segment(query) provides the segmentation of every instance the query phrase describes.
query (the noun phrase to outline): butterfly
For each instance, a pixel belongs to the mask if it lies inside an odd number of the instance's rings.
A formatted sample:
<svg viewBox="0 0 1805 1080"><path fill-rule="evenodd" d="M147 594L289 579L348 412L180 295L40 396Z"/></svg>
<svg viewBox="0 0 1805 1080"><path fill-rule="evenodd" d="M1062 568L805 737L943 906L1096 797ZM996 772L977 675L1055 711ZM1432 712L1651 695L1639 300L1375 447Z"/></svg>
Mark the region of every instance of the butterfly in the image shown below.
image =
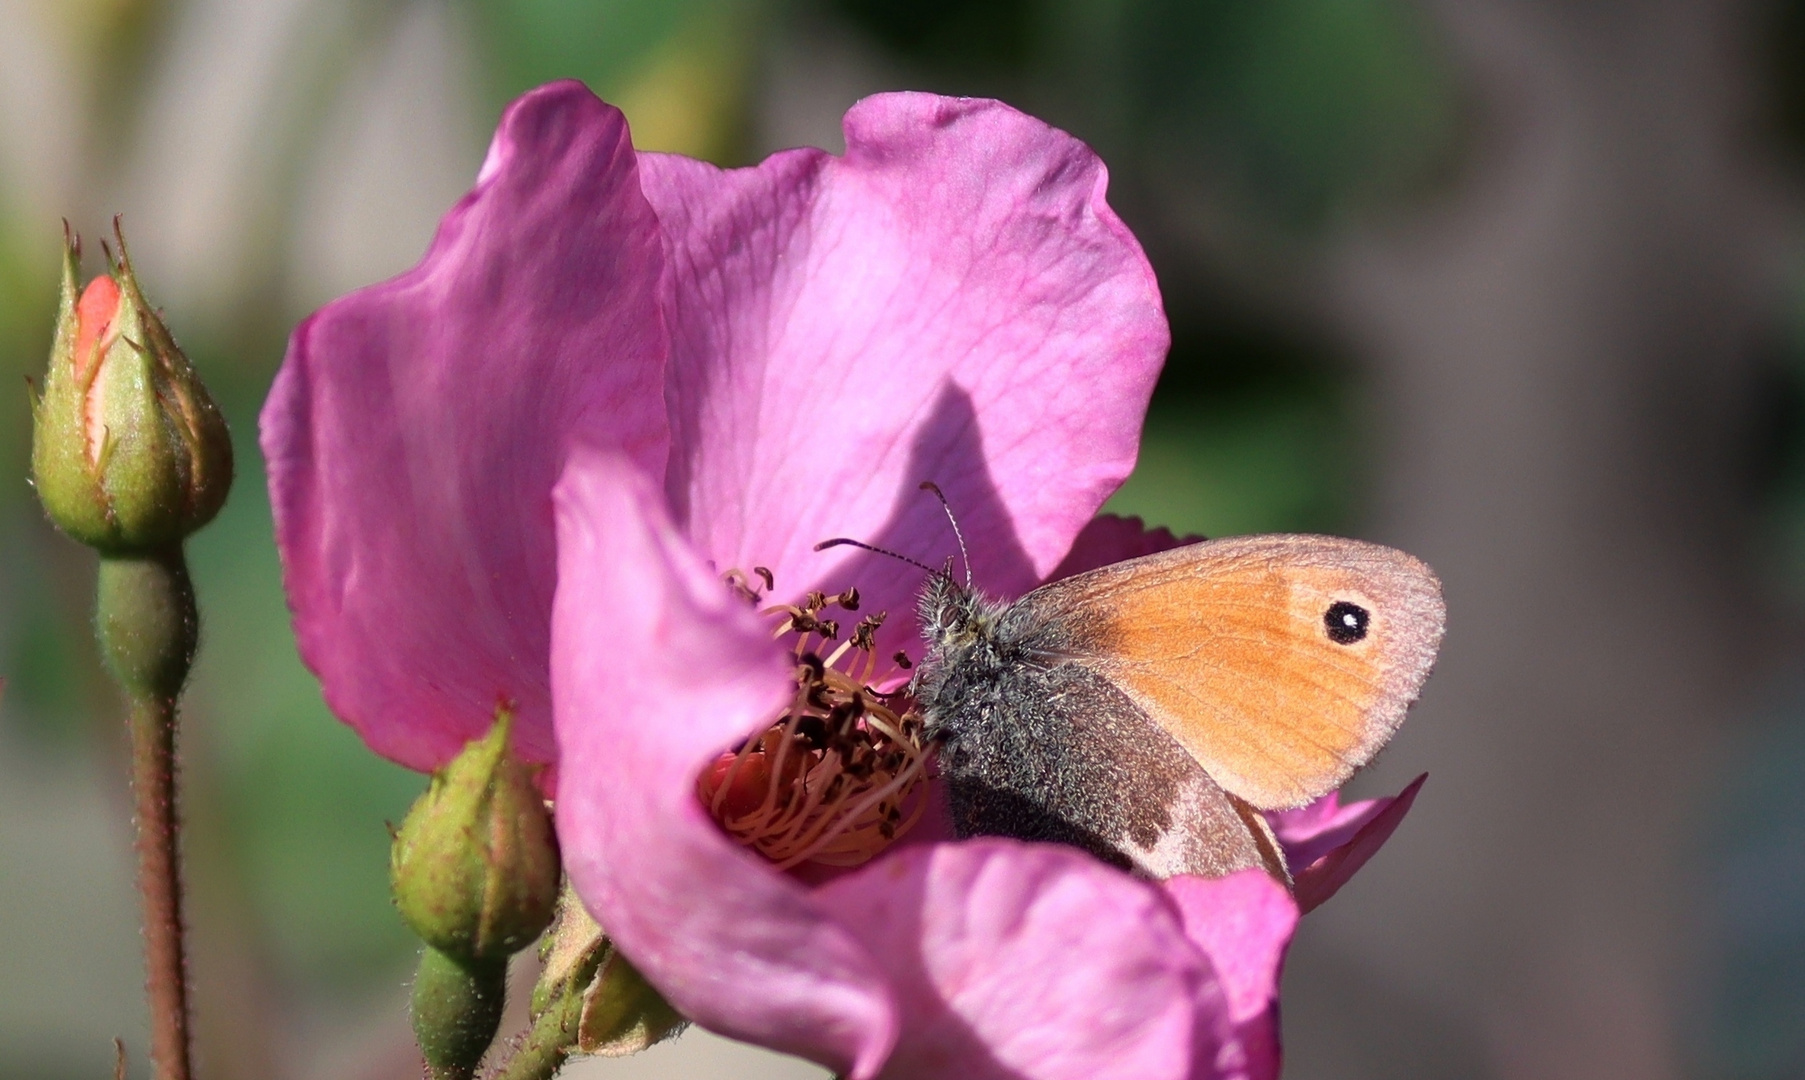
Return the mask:
<svg viewBox="0 0 1805 1080"><path fill-rule="evenodd" d="M1258 866L1288 881L1283 852L1261 812L1300 806L1337 788L1379 751L1399 726L1428 675L1444 631L1445 609L1439 581L1424 563L1398 550L1350 539L1303 535L1263 535L1206 541L1096 569L1043 585L1013 602L996 601L953 579L950 566L930 573L918 602L926 653L909 688L934 741L955 829L960 836L997 835L1075 845L1120 866L1160 880L1176 874L1222 875Z"/></svg>

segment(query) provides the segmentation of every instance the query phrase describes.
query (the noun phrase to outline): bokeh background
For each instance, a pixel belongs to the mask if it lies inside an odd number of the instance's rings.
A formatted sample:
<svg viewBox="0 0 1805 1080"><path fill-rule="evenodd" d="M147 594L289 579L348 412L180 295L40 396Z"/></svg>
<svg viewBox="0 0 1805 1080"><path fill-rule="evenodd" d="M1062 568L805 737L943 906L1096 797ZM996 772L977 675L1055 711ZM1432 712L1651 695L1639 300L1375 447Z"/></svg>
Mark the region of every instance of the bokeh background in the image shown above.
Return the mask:
<svg viewBox="0 0 1805 1080"><path fill-rule="evenodd" d="M1388 793L1422 769L1432 775L1416 810L1381 856L1298 934L1285 985L1292 1080L1805 1077L1805 338L1800 194L1805 151L1805 4L1731 0L0 0L0 374L0 731L0 1076L39 1080L108 1076L116 1034L146 1075L120 726L86 629L92 559L48 531L25 484L29 416L22 376L39 371L49 343L62 216L93 239L122 210L143 277L234 423L242 475L224 515L190 545L208 628L183 735L203 1080L412 1077L403 995L412 948L386 897L386 819L398 819L423 780L373 757L327 713L288 636L253 421L293 322L330 297L409 267L475 172L500 106L529 85L575 75L626 109L638 144L738 164L798 143L840 148L839 115L862 94L899 87L998 96L1083 136L1111 163L1111 195L1157 266L1176 336L1137 470L1115 505L1183 531L1329 530L1393 542L1429 560L1446 580L1452 629L1423 703L1356 793ZM694 1033L635 1059L572 1068L580 1077L823 1077L821 1070Z"/></svg>

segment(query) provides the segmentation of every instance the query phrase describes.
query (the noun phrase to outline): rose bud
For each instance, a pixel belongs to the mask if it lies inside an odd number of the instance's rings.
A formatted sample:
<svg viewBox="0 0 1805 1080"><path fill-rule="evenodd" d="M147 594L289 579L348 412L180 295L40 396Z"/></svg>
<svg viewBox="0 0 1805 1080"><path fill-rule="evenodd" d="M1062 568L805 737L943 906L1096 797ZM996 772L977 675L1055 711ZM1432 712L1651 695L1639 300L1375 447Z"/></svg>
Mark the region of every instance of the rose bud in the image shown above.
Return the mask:
<svg viewBox="0 0 1805 1080"><path fill-rule="evenodd" d="M551 922L559 890L560 860L552 822L528 767L509 751L512 712L503 708L488 736L472 741L437 775L408 813L396 835L391 862L393 894L404 920L428 945L457 959L501 960L531 943Z"/></svg>
<svg viewBox="0 0 1805 1080"><path fill-rule="evenodd" d="M144 298L115 219L119 259L78 293L80 240L67 232L59 315L48 373L41 396L34 397L33 475L40 500L54 524L75 539L108 554L144 553L173 545L211 520L223 504L232 479L232 451L225 421L161 319Z"/></svg>

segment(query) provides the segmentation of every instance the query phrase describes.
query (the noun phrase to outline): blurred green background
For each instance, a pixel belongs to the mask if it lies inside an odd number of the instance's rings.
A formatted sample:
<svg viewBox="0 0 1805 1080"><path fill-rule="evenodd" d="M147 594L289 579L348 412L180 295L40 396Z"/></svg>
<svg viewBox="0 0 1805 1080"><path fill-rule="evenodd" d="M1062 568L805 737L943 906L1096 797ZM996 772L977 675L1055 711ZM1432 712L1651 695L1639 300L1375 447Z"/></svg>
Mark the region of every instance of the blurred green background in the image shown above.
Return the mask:
<svg viewBox="0 0 1805 1080"><path fill-rule="evenodd" d="M410 1076L402 999L412 946L386 898L386 833L423 781L370 755L325 709L288 635L254 421L293 322L334 295L407 268L474 174L500 106L528 86L575 75L627 111L638 145L743 165L787 144L838 146L838 115L863 93L904 88L999 96L1092 142L1112 167L1112 196L1160 271L1175 337L1135 474L1110 507L1184 532L1339 531L1405 543L1444 570L1456 622L1434 733L1391 752L1397 773L1439 772L1416 816L1479 825L1406 825L1392 887L1363 883L1346 916L1299 938L1288 1016L1293 1076L1801 1076L1805 1065L1805 691L1790 679L1805 579L1805 476L1795 163L1805 137L1800 5L1675 3L1546 7L1385 0L0 0L0 366L35 376L48 350L61 216L94 238L123 210L143 279L234 424L241 474L226 511L190 545L207 628L184 735L203 1078ZM86 629L92 560L47 530L25 481L30 416L18 378L0 410L0 715L0 1076L48 1080L102 1075L119 1033L145 1076L119 726ZM1697 654L1734 653L1687 684L1710 706L1636 734L1647 714L1611 695L1658 655L1567 677L1485 642L1485 626L1589 625L1583 584L1592 557L1625 577L1625 641L1656 628L1632 615L1644 581L1698 583ZM1643 889L1604 859L1559 856L1538 807L1590 820L1578 789L1626 803L1672 796L1608 838L1574 845L1672 864L1661 888ZM823 1075L769 1055L746 1055L698 1036L593 1075ZM1547 713L1514 686L1596 688L1583 749L1514 716ZM1515 623L1511 586L1468 609L1494 564L1553 595ZM1456 947L1411 960L1412 904L1433 906ZM1583 1015L1552 1020L1536 1012L1542 980Z"/></svg>

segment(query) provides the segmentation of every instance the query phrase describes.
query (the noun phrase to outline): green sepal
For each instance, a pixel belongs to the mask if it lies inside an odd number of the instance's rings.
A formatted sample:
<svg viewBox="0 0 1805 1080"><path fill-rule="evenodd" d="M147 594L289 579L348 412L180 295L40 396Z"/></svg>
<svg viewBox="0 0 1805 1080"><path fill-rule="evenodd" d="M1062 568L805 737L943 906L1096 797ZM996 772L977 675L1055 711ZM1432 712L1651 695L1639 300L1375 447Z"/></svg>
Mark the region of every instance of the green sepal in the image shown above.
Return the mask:
<svg viewBox="0 0 1805 1080"><path fill-rule="evenodd" d="M681 1032L688 1023L618 950L612 949L584 996L577 1036L577 1048L583 1053L610 1057L630 1055L644 1050Z"/></svg>
<svg viewBox="0 0 1805 1080"><path fill-rule="evenodd" d="M88 456L85 403L93 374L79 371L75 360L80 242L66 229L58 314L51 359L41 390L33 396L33 421L32 469L34 486L49 518L76 541L102 548L117 542L117 531L97 466Z"/></svg>
<svg viewBox="0 0 1805 1080"><path fill-rule="evenodd" d="M636 1052L680 1031L686 1024L614 948L568 886L560 904L558 922L541 946L542 973L532 999L532 1025L508 1058L494 1069L489 1080L548 1080L560 1069L570 1054L588 1052L614 1057Z"/></svg>

